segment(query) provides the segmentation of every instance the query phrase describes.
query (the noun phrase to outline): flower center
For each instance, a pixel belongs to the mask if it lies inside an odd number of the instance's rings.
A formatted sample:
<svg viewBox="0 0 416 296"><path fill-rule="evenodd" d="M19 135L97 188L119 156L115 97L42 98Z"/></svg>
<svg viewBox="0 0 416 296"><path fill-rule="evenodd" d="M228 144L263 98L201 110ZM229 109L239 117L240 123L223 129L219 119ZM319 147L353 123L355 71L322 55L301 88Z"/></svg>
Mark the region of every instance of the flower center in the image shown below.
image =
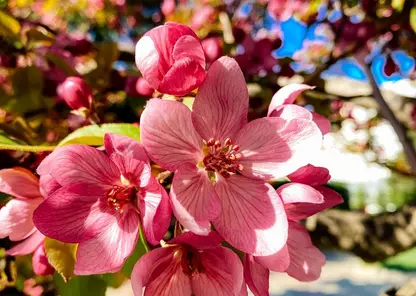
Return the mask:
<svg viewBox="0 0 416 296"><path fill-rule="evenodd" d="M203 272L205 270L204 269L199 251L191 247L181 245L174 255L180 263L182 267L183 272L189 276L193 276L194 274Z"/></svg>
<svg viewBox="0 0 416 296"><path fill-rule="evenodd" d="M224 177L228 177L233 174L243 171L243 166L237 163L241 156L238 152L239 148L239 145L233 145L231 139L228 138L222 143L218 140L212 138L206 142L207 149L207 153L203 160L203 162L206 171L210 172L216 172L220 174Z"/></svg>
<svg viewBox="0 0 416 296"><path fill-rule="evenodd" d="M131 204L135 201L137 192L137 188L134 186L122 186L114 185L107 193L107 202L109 206L121 214L122 212L123 214L124 207L129 204Z"/></svg>

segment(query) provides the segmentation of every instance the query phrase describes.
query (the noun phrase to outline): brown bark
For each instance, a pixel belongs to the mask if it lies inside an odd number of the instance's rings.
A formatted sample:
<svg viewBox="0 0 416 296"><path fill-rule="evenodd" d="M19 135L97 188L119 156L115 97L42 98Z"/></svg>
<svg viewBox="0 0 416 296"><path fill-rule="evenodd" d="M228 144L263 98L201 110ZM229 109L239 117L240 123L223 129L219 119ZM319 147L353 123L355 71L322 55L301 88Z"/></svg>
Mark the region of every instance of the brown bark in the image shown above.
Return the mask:
<svg viewBox="0 0 416 296"><path fill-rule="evenodd" d="M383 214L378 216L371 216L364 213L338 210L334 209L326 211L308 219L306 224L316 245L325 248L333 248L354 253L367 262L372 262L381 261L387 258L395 255L416 245L416 206L406 206L396 212Z"/></svg>

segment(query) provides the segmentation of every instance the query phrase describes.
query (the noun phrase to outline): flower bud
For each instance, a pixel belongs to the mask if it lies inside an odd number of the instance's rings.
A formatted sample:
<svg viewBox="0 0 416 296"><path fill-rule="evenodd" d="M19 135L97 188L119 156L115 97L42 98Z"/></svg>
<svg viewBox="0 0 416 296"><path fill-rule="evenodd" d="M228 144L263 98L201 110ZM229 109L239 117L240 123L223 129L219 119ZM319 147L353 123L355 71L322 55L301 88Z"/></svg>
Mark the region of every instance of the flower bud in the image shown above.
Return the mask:
<svg viewBox="0 0 416 296"><path fill-rule="evenodd" d="M146 96L151 96L154 92L154 90L143 77L139 77L136 83L136 90L139 95Z"/></svg>
<svg viewBox="0 0 416 296"><path fill-rule="evenodd" d="M150 86L162 93L178 96L183 96L199 86L205 78L206 73L205 68L206 65L204 51L198 38L194 32L188 27L184 25L168 21L165 25L159 26L147 32L138 42L136 46L136 65Z"/></svg>
<svg viewBox="0 0 416 296"><path fill-rule="evenodd" d="M82 108L91 109L92 105L92 92L89 86L85 82L82 78L76 77L68 77L58 88L58 95L62 97L70 108L74 110L78 110Z"/></svg>

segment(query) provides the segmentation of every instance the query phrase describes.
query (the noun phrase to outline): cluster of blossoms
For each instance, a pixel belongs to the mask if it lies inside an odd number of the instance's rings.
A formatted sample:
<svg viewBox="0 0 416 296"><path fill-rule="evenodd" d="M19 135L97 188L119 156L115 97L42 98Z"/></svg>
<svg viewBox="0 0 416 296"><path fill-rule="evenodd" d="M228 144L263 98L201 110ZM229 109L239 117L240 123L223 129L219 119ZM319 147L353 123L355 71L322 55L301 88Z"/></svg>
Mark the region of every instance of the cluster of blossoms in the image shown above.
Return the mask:
<svg viewBox="0 0 416 296"><path fill-rule="evenodd" d="M207 72L204 51L198 38L190 28L175 22L150 30L136 45L136 63L150 87L166 94L182 96L198 88L191 110L181 102L154 98L149 101L141 117L141 144L122 135L105 134L104 149L81 145L69 145L57 149L43 160L37 170L39 181L31 173L18 169L0 170L0 190L15 197L0 210L1 237L9 236L12 241L23 241L7 252L12 255L34 254L35 273L44 274L52 272L44 251L43 241L45 236L67 243L78 243L74 273L80 275L109 273L120 270L136 245L141 228L147 242L154 246L135 265L131 278L134 295L247 295L247 285L255 295L268 295L269 270L283 272L301 281L317 280L326 257L312 244L309 235L300 222L309 216L343 202L339 194L324 186L331 177L327 169L310 165L311 157L320 150L323 135L330 130L329 121L320 115L293 104L298 94L312 87L299 84L288 85L277 92L272 99L267 116L248 122L247 118L249 97L244 77L236 61L228 57L222 57L213 62ZM151 161L174 174L169 194L152 174ZM165 243L163 239L171 223L172 213L176 219L177 235ZM283 177L292 181L275 190L268 182Z"/></svg>

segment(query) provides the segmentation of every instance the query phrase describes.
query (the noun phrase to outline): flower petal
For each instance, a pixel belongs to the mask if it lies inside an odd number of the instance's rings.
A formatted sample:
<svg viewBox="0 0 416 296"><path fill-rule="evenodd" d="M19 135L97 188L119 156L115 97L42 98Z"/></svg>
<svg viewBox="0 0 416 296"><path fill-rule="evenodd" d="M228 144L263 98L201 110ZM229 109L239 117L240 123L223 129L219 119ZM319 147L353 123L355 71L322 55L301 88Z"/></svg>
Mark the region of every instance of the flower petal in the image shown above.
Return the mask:
<svg viewBox="0 0 416 296"><path fill-rule="evenodd" d="M154 42L150 36L143 36L136 45L135 54L135 62L139 70L152 88L157 89L163 77L162 73L159 72L159 54L157 50Z"/></svg>
<svg viewBox="0 0 416 296"><path fill-rule="evenodd" d="M312 116L312 119L319 128L320 129L322 134L324 135L330 132L331 130L331 122L325 117L315 112L311 112Z"/></svg>
<svg viewBox="0 0 416 296"><path fill-rule="evenodd" d="M203 139L208 140L211 138L222 141L227 138L231 138L247 123L248 101L248 92L244 76L235 60L228 57L222 57L211 65L206 78L199 89L193 105L192 121L196 129Z"/></svg>
<svg viewBox="0 0 416 296"><path fill-rule="evenodd" d="M308 203L304 202L294 203L285 203L284 207L287 215L291 220L300 220L305 219L315 214L324 210L335 206L342 203L343 201L342 197L335 191L327 187L323 186L315 186L314 188L324 197L324 201L321 203Z"/></svg>
<svg viewBox="0 0 416 296"><path fill-rule="evenodd" d="M24 240L12 248L8 250L7 250L6 254L11 256L15 256L26 255L33 253L40 244L44 242L45 236L38 231L36 230L34 233Z"/></svg>
<svg viewBox="0 0 416 296"><path fill-rule="evenodd" d="M308 203L319 204L324 202L324 196L317 190L311 186L299 183L291 183L285 184L281 186L277 189L278 194L282 199L284 204L299 203Z"/></svg>
<svg viewBox="0 0 416 296"><path fill-rule="evenodd" d="M286 242L287 236L287 220L281 200L273 188L268 184L260 180L251 179L238 175L234 175L226 179L220 178L215 185L216 192L220 197L222 211L220 216L213 222L216 229L225 240L238 249L247 253L259 256L267 256L275 253L283 247Z"/></svg>
<svg viewBox="0 0 416 296"><path fill-rule="evenodd" d="M139 187L143 187L147 186L150 180L151 176L151 168L149 163L130 157L117 153L110 154L110 158L118 168L122 176L130 182L130 183Z"/></svg>
<svg viewBox="0 0 416 296"><path fill-rule="evenodd" d="M142 227L145 235L148 242L154 245L157 245L166 233L170 224L171 218L171 207L169 197L165 190L156 179L152 177L147 187L141 189L140 196L142 197L139 201L139 207L142 219Z"/></svg>
<svg viewBox="0 0 416 296"><path fill-rule="evenodd" d="M320 150L322 141L322 135L317 126L311 121L300 119L295 119L288 121L281 118L260 118L251 122L242 129L236 136L236 144L240 144L240 152L242 156L239 162L244 168L242 174L249 177L264 178L268 180L279 178L291 173L300 167L308 163L313 155Z"/></svg>
<svg viewBox="0 0 416 296"><path fill-rule="evenodd" d="M41 196L39 189L39 181L29 170L18 167L9 169L4 169L0 170L0 192L22 199L31 198L37 198Z"/></svg>
<svg viewBox="0 0 416 296"><path fill-rule="evenodd" d="M306 184L313 186L321 185L325 184L329 181L331 177L327 168L321 167L317 167L310 164L307 165L302 167L288 176L289 179L294 182Z"/></svg>
<svg viewBox="0 0 416 296"><path fill-rule="evenodd" d="M239 295L243 281L243 268L240 259L234 252L227 248L223 247L215 247L217 248L205 251L201 253L201 260L204 267L204 271L193 275L191 280L192 290L195 295L202 296L207 296L216 295L220 296Z"/></svg>
<svg viewBox="0 0 416 296"><path fill-rule="evenodd" d="M292 104L288 105L283 105L279 106L274 110L273 110L269 116L272 117L278 117L289 120L299 118L307 119L308 120L312 120L313 117L311 112L305 108L297 105L293 105Z"/></svg>
<svg viewBox="0 0 416 296"><path fill-rule="evenodd" d="M272 271L278 272L282 272L286 271L290 263L290 257L287 245L287 243L283 248L276 253L268 256L257 256L255 257L255 261L265 268L266 268Z"/></svg>
<svg viewBox="0 0 416 296"><path fill-rule="evenodd" d="M32 260L33 271L38 275L52 275L54 272L54 268L50 265L47 257L46 254L45 248L43 242L42 244L38 246L33 255Z"/></svg>
<svg viewBox="0 0 416 296"><path fill-rule="evenodd" d="M168 247L166 248L158 248L150 251L143 255L134 266L131 276L131 281L134 295L138 296L142 296L144 287L148 284L151 278L155 279L168 267L173 259L173 251L176 249L172 247Z"/></svg>
<svg viewBox="0 0 416 296"><path fill-rule="evenodd" d="M180 235L175 237L169 241L168 240L168 244L183 244L191 246L197 249L210 249L215 248L219 246L222 240L222 237L216 232L212 231L207 235L203 235L205 236L195 234L191 232L186 232Z"/></svg>
<svg viewBox="0 0 416 296"><path fill-rule="evenodd" d="M112 220L106 222L106 227L102 228L102 232L89 240L80 243L77 250L76 261L74 273L78 275L96 274L100 274L119 271L122 267L126 260L132 253L136 245L138 237L139 217L135 211L128 211L118 216L112 216Z"/></svg>
<svg viewBox="0 0 416 296"><path fill-rule="evenodd" d="M325 263L326 262L325 257L312 243L308 232L300 225L297 222L289 221L289 228L288 247L290 255L290 265L286 272L292 277L300 281L312 281L318 279L320 276L321 270Z"/></svg>
<svg viewBox="0 0 416 296"><path fill-rule="evenodd" d="M62 187L55 179L55 178L48 174L44 174L46 175L41 175L39 181L40 191L43 197L47 197L57 190Z"/></svg>
<svg viewBox="0 0 416 296"><path fill-rule="evenodd" d="M171 260L165 269L160 275L149 282L145 289L144 296L193 296L191 285L190 278L182 269L182 265L173 260ZM138 296L140 295L136 294Z"/></svg>
<svg viewBox="0 0 416 296"><path fill-rule="evenodd" d="M148 104L141 117L141 141L146 148L146 150L152 159L163 168L173 171L177 169L181 164L188 162L195 164L203 158L202 153L202 140L192 126L191 117L191 111L182 103L157 99L151 99Z"/></svg>
<svg viewBox="0 0 416 296"><path fill-rule="evenodd" d="M124 156L129 157L145 162L149 162L149 159L143 145L136 141L126 136L122 135L107 133L104 138L104 142L106 153L109 155L116 153L120 154Z"/></svg>
<svg viewBox="0 0 416 296"><path fill-rule="evenodd" d="M4 238L8 236L10 240L15 241L23 240L33 233L36 230L32 219L34 210L42 203L43 199L42 197L39 197L35 199L13 199L8 202L5 206L0 209L0 238Z"/></svg>
<svg viewBox="0 0 416 296"><path fill-rule="evenodd" d="M99 184L110 186L119 181L120 175L118 168L105 154L97 149L84 145L69 145L57 149L51 154L43 160L37 170L38 174L41 175L49 174L56 179L57 182L63 186L69 185L80 182L84 183Z"/></svg>
<svg viewBox="0 0 416 296"><path fill-rule="evenodd" d="M88 240L100 233L103 227L106 227L107 221L113 216L105 202L100 200L105 196L106 192L103 188L87 183L79 183L69 186L63 187L55 192L40 204L34 213L33 220L38 230L47 236L65 242L72 243L76 243Z"/></svg>
<svg viewBox="0 0 416 296"><path fill-rule="evenodd" d="M314 87L308 85L302 84L298 84L294 83L283 87L276 92L272 98L268 111L268 116L270 116L272 112L276 109L276 107L280 106L284 104L293 104L299 94L306 90L310 90L314 88Z"/></svg>
<svg viewBox="0 0 416 296"><path fill-rule="evenodd" d="M183 96L195 89L201 84L205 77L206 73L204 68L197 62L191 58L187 57L176 61L165 75L159 86L158 90L163 93L168 93L177 96Z"/></svg>
<svg viewBox="0 0 416 296"><path fill-rule="evenodd" d="M172 182L171 195L171 201L174 215L183 226L196 234L205 235L210 232L210 221L219 216L221 208L220 202L213 186L210 181L205 170L198 168L191 164L185 164L176 171Z"/></svg>
<svg viewBox="0 0 416 296"><path fill-rule="evenodd" d="M256 296L269 296L269 269L265 268L258 263L254 260L253 256L246 254L243 261L244 267L244 278L251 292Z"/></svg>

